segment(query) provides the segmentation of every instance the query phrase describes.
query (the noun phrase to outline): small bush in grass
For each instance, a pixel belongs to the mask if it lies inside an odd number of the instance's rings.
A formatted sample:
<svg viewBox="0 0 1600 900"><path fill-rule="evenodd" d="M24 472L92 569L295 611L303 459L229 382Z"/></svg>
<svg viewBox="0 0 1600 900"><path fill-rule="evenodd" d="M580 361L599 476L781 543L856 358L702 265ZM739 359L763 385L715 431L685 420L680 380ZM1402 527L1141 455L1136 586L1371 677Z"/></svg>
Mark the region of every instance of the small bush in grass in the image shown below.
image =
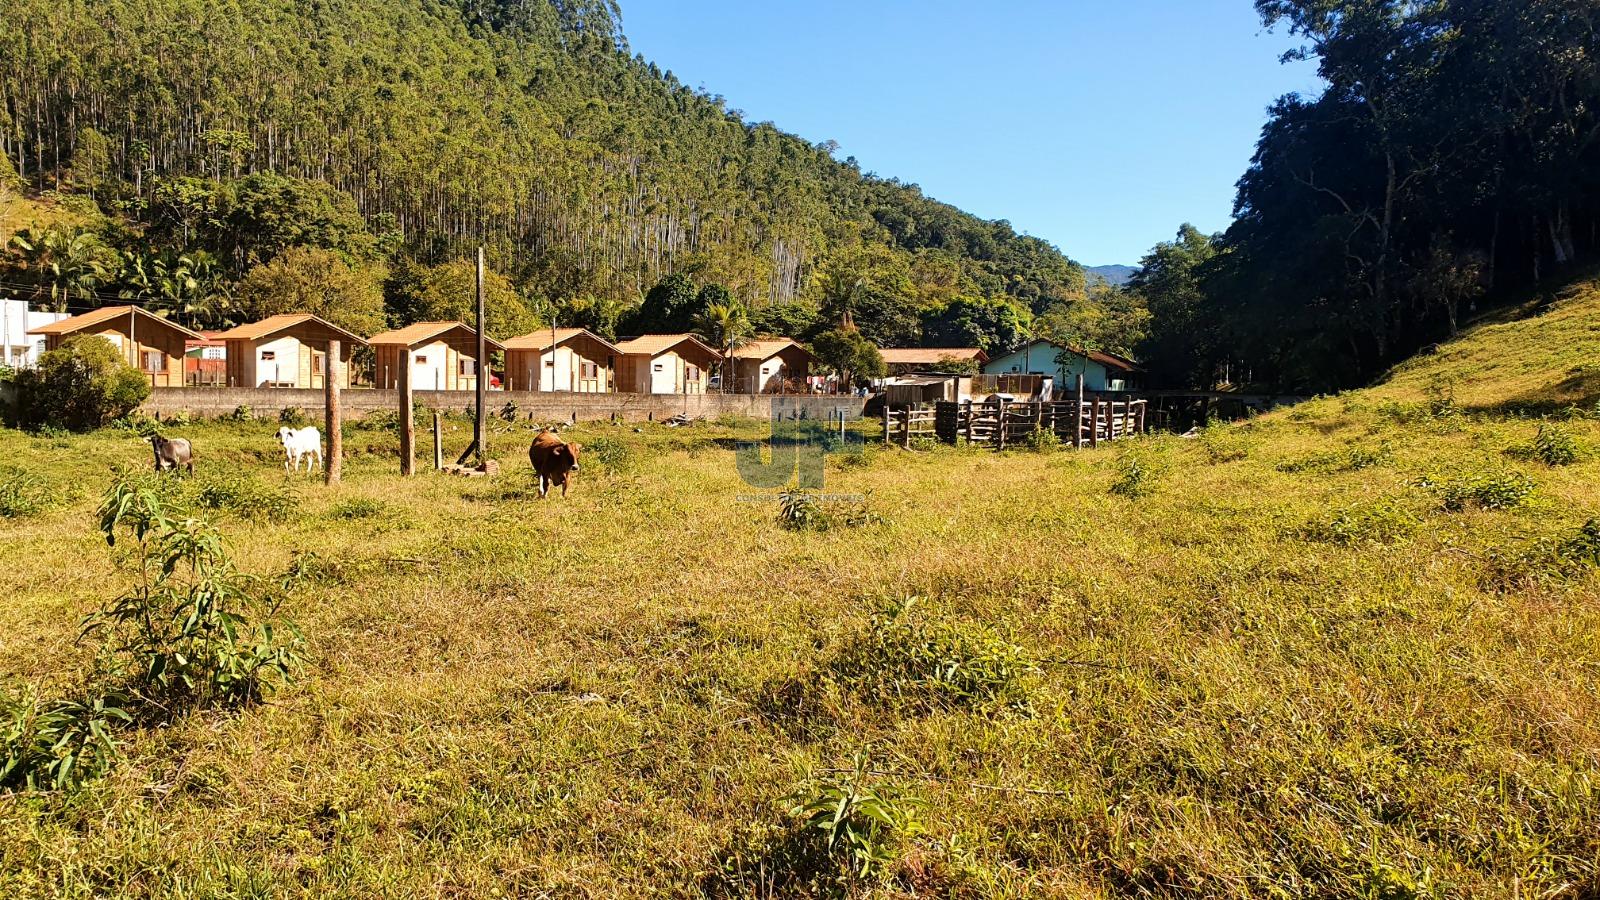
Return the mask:
<svg viewBox="0 0 1600 900"><path fill-rule="evenodd" d="M1393 498L1352 506L1310 523L1301 532L1309 539L1344 545L1363 543L1389 543L1409 535L1421 524L1421 520Z"/></svg>
<svg viewBox="0 0 1600 900"><path fill-rule="evenodd" d="M784 527L793 530L827 531L836 528L857 527L883 523L885 519L872 510L867 498L821 500L818 496L806 490L791 490L779 494L778 522Z"/></svg>
<svg viewBox="0 0 1600 900"><path fill-rule="evenodd" d="M1577 462L1581 456L1581 451L1577 441L1568 429L1553 423L1543 423L1539 427L1532 445L1532 455L1549 466L1565 466Z"/></svg>
<svg viewBox="0 0 1600 900"><path fill-rule="evenodd" d="M1394 455L1392 446L1386 441L1374 448L1353 446L1337 451L1327 451L1280 463L1275 467L1280 471L1293 474L1309 472L1326 473L1345 471L1355 471L1392 464Z"/></svg>
<svg viewBox="0 0 1600 900"><path fill-rule="evenodd" d="M1029 701L1026 680L1037 669L1024 651L987 628L933 620L922 614L919 600L912 598L887 604L873 616L865 633L842 649L829 665L830 675L872 703L905 704L921 709L992 705L1026 710Z"/></svg>
<svg viewBox="0 0 1600 900"><path fill-rule="evenodd" d="M124 686L128 697L164 719L190 709L251 704L290 677L301 661L302 638L295 624L276 615L281 597L257 579L237 571L218 531L205 521L171 516L158 495L137 480L119 478L106 490L100 509L100 528L110 546L120 538L133 538L136 577L127 591L85 619L83 633L102 637L101 675Z"/></svg>
<svg viewBox="0 0 1600 900"><path fill-rule="evenodd" d="M195 502L199 507L229 512L246 519L271 522L284 522L299 506L299 496L292 487L286 484L267 485L255 477L238 471L209 474L195 489Z"/></svg>
<svg viewBox="0 0 1600 900"><path fill-rule="evenodd" d="M310 420L301 408L293 406L288 406L281 410L278 417L279 423L293 428L300 428L310 424Z"/></svg>
<svg viewBox="0 0 1600 900"><path fill-rule="evenodd" d="M47 426L74 431L86 431L104 426L133 412L150 394L152 389L147 377L125 361L117 348L97 335L80 334L68 337L55 349L43 354L36 368L17 372L14 379L18 390L19 417L23 426L37 429Z"/></svg>
<svg viewBox="0 0 1600 900"><path fill-rule="evenodd" d="M1600 518L1590 518L1579 528L1564 537L1539 539L1515 554L1491 554L1487 581L1500 586L1509 586L1520 581L1544 579L1560 581L1574 578L1600 567Z"/></svg>
<svg viewBox="0 0 1600 900"><path fill-rule="evenodd" d="M387 508L383 502L369 498L356 498L339 503L330 509L329 514L332 518L349 521L371 519L382 516Z"/></svg>
<svg viewBox="0 0 1600 900"><path fill-rule="evenodd" d="M634 466L633 452L627 444L613 437L601 436L583 444L582 461L584 465L593 465L607 474L621 474L631 471Z"/></svg>
<svg viewBox="0 0 1600 900"><path fill-rule="evenodd" d="M1214 425L1203 430L1200 435L1197 443L1212 464L1218 464L1246 459L1249 453L1248 442L1238 430L1225 425Z"/></svg>
<svg viewBox="0 0 1600 900"><path fill-rule="evenodd" d="M1117 462L1118 476L1109 489L1112 493L1132 500L1136 500L1148 496L1155 491L1159 478L1159 473L1150 459L1138 451L1130 450L1122 453Z"/></svg>
<svg viewBox="0 0 1600 900"><path fill-rule="evenodd" d="M117 752L113 734L115 727L132 721L128 713L113 702L102 697L82 702L68 699L46 700L34 689L25 689L17 692L0 694L0 790L43 790L72 791L103 774L111 765Z"/></svg>
<svg viewBox="0 0 1600 900"><path fill-rule="evenodd" d="M1062 442L1053 430L1042 428L1031 432L1024 438L1023 445L1032 451L1044 453L1052 452L1060 448Z"/></svg>
<svg viewBox="0 0 1600 900"><path fill-rule="evenodd" d="M845 881L851 884L881 879L898 859L905 844L925 831L919 816L923 803L897 786L873 782L866 756L859 755L849 770L827 773L794 793L790 814L801 820L802 831L809 836L816 850L837 865Z"/></svg>
<svg viewBox="0 0 1600 900"><path fill-rule="evenodd" d="M1489 510L1499 510L1515 508L1523 504L1532 494L1536 485L1528 475L1512 470L1495 470L1448 478L1429 476L1421 480L1421 485L1438 493L1443 508L1450 511L1460 511L1473 507Z"/></svg>
<svg viewBox="0 0 1600 900"><path fill-rule="evenodd" d="M240 404L232 412L222 417L224 421L239 423L249 422L254 421L254 414L252 408L248 405Z"/></svg>
<svg viewBox="0 0 1600 900"><path fill-rule="evenodd" d="M0 469L0 517L21 518L38 515L59 500L51 485L43 479L19 469L6 467Z"/></svg>

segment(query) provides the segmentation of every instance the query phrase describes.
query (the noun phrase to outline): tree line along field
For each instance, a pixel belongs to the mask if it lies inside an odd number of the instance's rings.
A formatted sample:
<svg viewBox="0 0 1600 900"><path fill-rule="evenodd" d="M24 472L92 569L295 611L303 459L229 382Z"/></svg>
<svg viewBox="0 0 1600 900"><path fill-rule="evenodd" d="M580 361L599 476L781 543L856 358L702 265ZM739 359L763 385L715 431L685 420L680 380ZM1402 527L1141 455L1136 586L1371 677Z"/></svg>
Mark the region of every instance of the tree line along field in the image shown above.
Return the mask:
<svg viewBox="0 0 1600 900"><path fill-rule="evenodd" d="M729 441L759 437L761 423L574 428L589 449L569 500L536 502L524 455L531 430L498 423L493 448L508 470L496 479L398 478L392 432L352 428L341 486L284 477L270 422L206 422L173 429L196 442L197 472L181 493L222 528L240 568L265 576L300 571L285 610L305 635L307 665L263 703L119 733L120 754L108 774L77 791L0 794L0 895L19 898L344 896L1596 897L1600 883L1600 608L1597 603L1600 422L1587 359L1600 349L1600 290L1584 286L1541 314L1472 332L1372 389L1325 398L1188 439L1159 435L1093 450L858 449L828 457L826 493L861 498L822 504L808 525L785 524L779 502L745 502ZM92 663L77 623L127 586L94 522L113 465L148 466L148 444L111 428L82 437L0 432L0 457L36 478L41 509L3 521L0 671L8 684L61 688ZM803 819L851 790L888 810L865 846L867 873Z"/></svg>

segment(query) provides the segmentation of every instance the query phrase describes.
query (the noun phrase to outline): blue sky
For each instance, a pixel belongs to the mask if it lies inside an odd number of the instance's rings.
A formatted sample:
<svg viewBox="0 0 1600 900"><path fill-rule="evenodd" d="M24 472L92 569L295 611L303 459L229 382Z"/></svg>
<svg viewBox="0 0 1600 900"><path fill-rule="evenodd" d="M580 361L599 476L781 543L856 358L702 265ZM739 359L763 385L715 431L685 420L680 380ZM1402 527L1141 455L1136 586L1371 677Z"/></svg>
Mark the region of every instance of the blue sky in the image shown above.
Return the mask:
<svg viewBox="0 0 1600 900"><path fill-rule="evenodd" d="M1003 0L991 3L949 0L623 0L623 25L633 49L690 84L723 96L750 121L767 121L814 142L832 139L865 170L919 184L927 194L988 218L1006 218L1020 231L1044 237L1084 264L1134 263L1157 241L1169 239L1184 220L1207 230L1222 230L1230 221L1235 182L1247 165L1268 105L1283 93L1317 91L1314 66L1277 62L1292 40L1284 31L1264 32L1249 0Z"/></svg>

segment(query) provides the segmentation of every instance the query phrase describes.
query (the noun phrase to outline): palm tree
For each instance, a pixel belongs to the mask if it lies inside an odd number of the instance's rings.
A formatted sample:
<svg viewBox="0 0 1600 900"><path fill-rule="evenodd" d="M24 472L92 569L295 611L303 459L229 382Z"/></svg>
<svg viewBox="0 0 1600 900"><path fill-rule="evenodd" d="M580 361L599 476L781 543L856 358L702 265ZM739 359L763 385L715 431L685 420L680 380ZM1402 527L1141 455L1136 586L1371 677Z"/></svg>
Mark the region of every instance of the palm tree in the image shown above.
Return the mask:
<svg viewBox="0 0 1600 900"><path fill-rule="evenodd" d="M21 254L24 268L35 285L33 300L42 301L47 294L51 305L56 312L65 312L69 303L76 301L85 305L99 305L96 290L111 279L116 268L117 254L93 233L82 229L67 230L52 228L48 229L27 229L13 236L10 242Z"/></svg>
<svg viewBox="0 0 1600 900"><path fill-rule="evenodd" d="M696 330L723 353L720 373L722 390L727 393L731 384L733 354L738 347L748 342L752 328L748 312L744 306L736 301L726 303L713 303L697 316Z"/></svg>

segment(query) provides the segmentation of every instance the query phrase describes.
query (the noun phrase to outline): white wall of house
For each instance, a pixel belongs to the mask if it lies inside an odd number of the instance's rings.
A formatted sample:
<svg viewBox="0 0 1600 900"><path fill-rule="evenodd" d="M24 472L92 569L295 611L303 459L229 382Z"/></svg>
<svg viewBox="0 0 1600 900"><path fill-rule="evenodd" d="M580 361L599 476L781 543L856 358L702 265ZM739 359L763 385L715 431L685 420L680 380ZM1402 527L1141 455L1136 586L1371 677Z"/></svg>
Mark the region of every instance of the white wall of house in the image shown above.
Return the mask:
<svg viewBox="0 0 1600 900"><path fill-rule="evenodd" d="M1121 389L1122 372L1109 373L1105 365L1073 353L1060 363L1057 358L1062 354L1062 348L1045 342L1032 342L1019 349L995 358L983 366L984 373L1000 375L1013 374L1036 374L1054 377L1057 386L1075 387L1077 374L1084 374L1086 390L1098 392Z"/></svg>
<svg viewBox="0 0 1600 900"><path fill-rule="evenodd" d="M681 358L675 352L667 352L653 358L650 364L650 393L659 394L679 393L679 374L682 364Z"/></svg>
<svg viewBox="0 0 1600 900"><path fill-rule="evenodd" d="M451 386L447 381L451 360L448 345L440 341L410 350L413 390L440 390Z"/></svg>
<svg viewBox="0 0 1600 900"><path fill-rule="evenodd" d="M763 392L770 387L776 387L781 381L784 366L783 361L780 357L775 356L761 362L759 369L759 381L758 392Z"/></svg>
<svg viewBox="0 0 1600 900"><path fill-rule="evenodd" d="M68 314L30 310L25 300L0 299L0 364L17 368L26 368L37 364L38 358L43 351L45 340L43 336L27 334L30 330L68 318Z"/></svg>
<svg viewBox="0 0 1600 900"><path fill-rule="evenodd" d="M254 372L245 373L249 384L257 387L296 383L300 370L301 342L294 337L287 336L257 344L252 357Z"/></svg>
<svg viewBox="0 0 1600 900"><path fill-rule="evenodd" d="M539 368L540 374L539 391L572 391L575 381L575 373L580 360L577 354L569 347L561 346L552 351L546 351L541 354Z"/></svg>

